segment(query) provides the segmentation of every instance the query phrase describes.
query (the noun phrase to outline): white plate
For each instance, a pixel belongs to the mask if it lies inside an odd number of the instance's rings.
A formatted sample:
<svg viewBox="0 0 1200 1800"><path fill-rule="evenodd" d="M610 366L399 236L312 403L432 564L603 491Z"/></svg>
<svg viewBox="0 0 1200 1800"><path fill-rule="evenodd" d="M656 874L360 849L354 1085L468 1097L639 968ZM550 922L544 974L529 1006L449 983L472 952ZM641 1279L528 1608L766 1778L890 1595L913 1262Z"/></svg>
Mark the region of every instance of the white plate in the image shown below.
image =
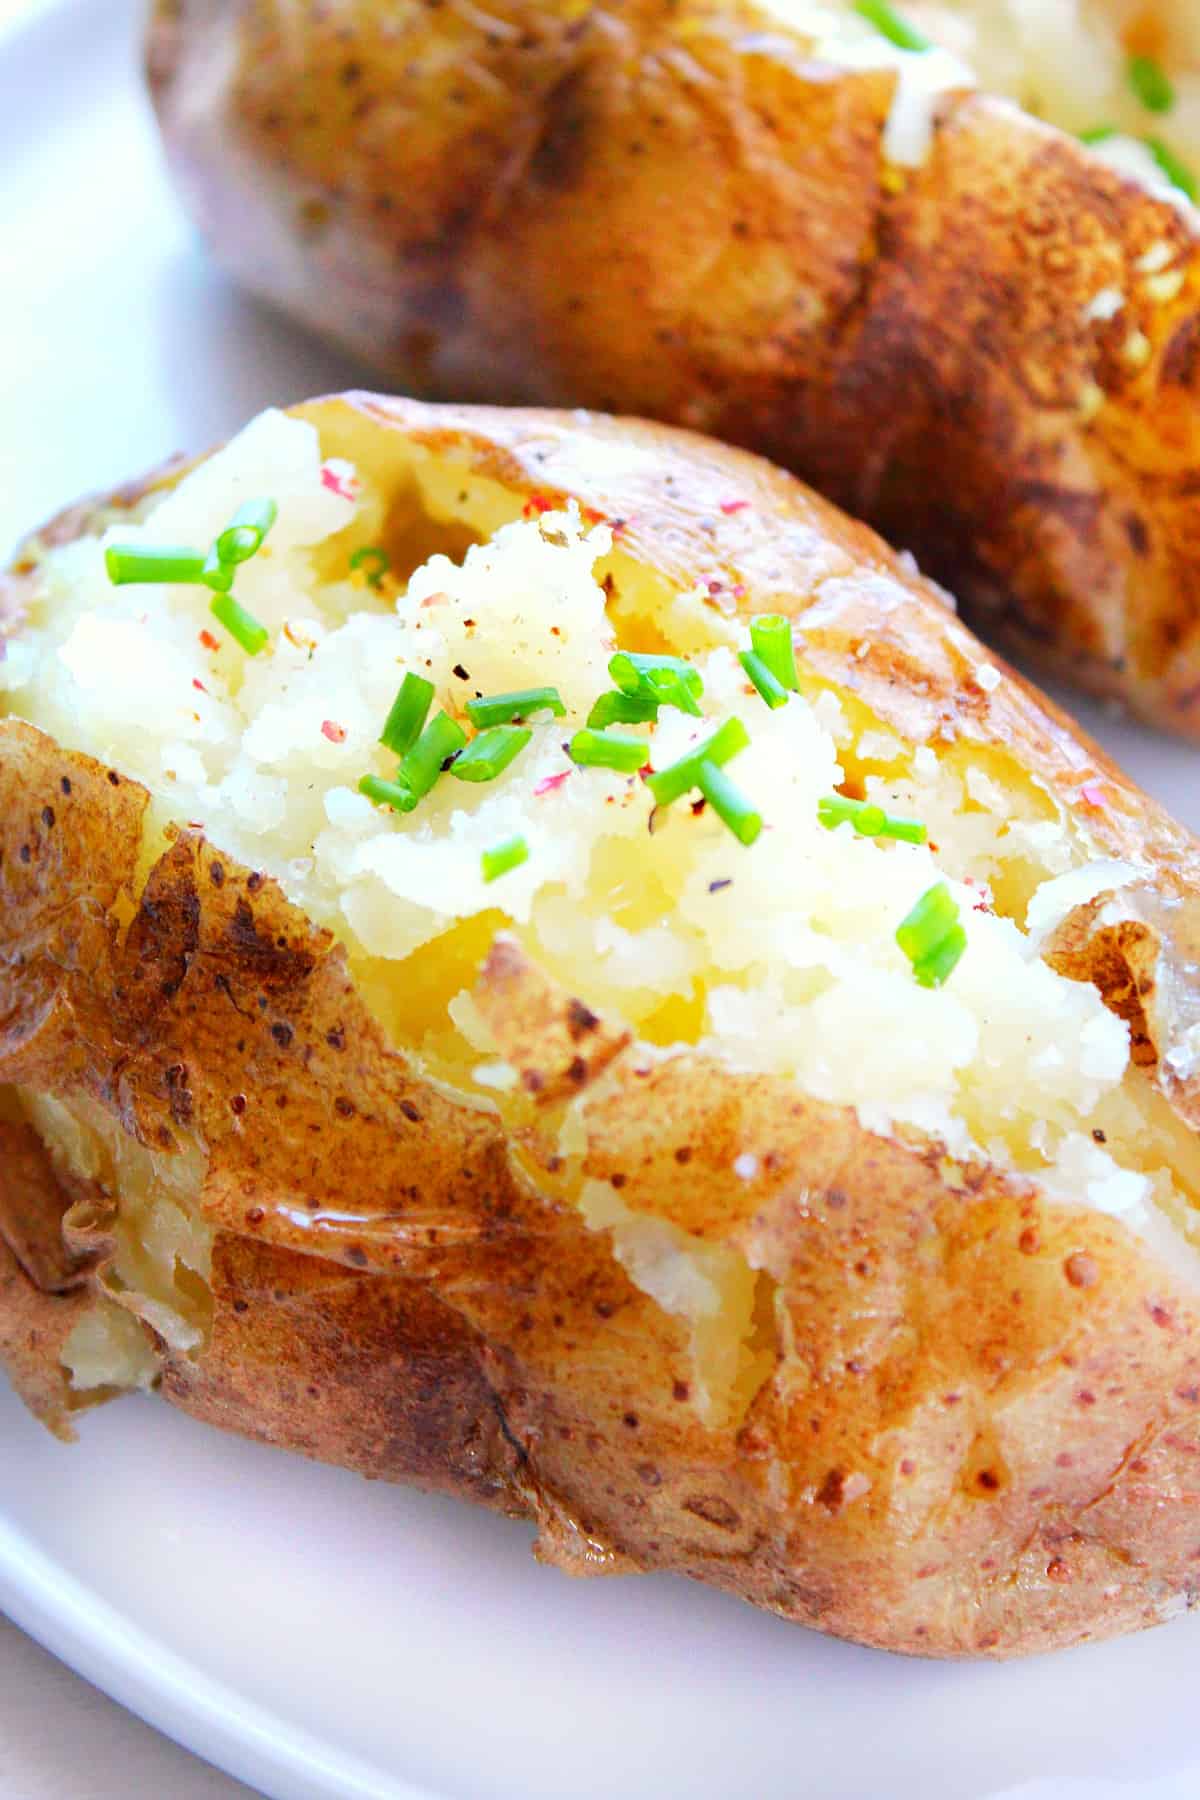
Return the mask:
<svg viewBox="0 0 1200 1800"><path fill-rule="evenodd" d="M528 1531L452 1503L382 1487L217 1435L151 1401L130 1401L84 1420L82 1445L64 1449L31 1424L7 1392L0 1394L0 1606L83 1674L200 1753L279 1799L375 1796L549 1800L591 1796L857 1800L1192 1800L1200 1790L1194 1671L1200 1628L1193 1620L1099 1649L1005 1667L921 1665L825 1640L669 1577L576 1584L531 1562ZM126 0L62 0L0 40L0 534L4 542L65 500L138 471L176 448L199 449L268 402L345 384L357 373L229 292L193 245L166 192L135 71L136 8ZM1098 730L1148 786L1200 825L1197 756L1101 718Z"/></svg>

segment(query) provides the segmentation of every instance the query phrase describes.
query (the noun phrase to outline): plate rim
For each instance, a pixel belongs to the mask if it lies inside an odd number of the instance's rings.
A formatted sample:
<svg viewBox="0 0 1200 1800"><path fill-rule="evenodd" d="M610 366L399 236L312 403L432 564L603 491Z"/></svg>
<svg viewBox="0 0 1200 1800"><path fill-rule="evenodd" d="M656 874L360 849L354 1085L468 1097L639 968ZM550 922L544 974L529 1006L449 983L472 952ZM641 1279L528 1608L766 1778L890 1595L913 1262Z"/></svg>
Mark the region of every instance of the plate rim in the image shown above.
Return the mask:
<svg viewBox="0 0 1200 1800"><path fill-rule="evenodd" d="M390 1776L360 1760L331 1751L322 1742L210 1676L129 1619L62 1568L0 1514L0 1609L19 1629L96 1688L197 1757L276 1800L299 1800L336 1795L339 1800L449 1800L449 1796Z"/></svg>

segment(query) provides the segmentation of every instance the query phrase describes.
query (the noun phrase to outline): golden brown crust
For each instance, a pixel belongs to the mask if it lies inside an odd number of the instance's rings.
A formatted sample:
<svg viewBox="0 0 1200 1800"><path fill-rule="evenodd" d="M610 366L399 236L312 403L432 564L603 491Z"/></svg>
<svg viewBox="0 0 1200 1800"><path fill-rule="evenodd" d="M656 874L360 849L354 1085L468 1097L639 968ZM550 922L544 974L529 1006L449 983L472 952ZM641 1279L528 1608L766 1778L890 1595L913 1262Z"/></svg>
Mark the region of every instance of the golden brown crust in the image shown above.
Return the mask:
<svg viewBox="0 0 1200 1800"><path fill-rule="evenodd" d="M888 1140L780 1078L736 1073L696 1052L642 1060L592 1010L503 943L485 968L476 1003L535 1082L509 1116L452 1098L386 1040L351 979L344 950L290 905L274 882L181 829L137 886L146 795L135 785L12 719L0 720L0 1080L96 1102L148 1147L202 1152L201 1213L215 1228L213 1336L197 1357L164 1352L167 1397L212 1422L379 1475L413 1481L537 1519L542 1554L573 1568L665 1568L696 1575L795 1619L866 1642L922 1653L1008 1655L1148 1624L1197 1590L1194 1451L1200 1440L1200 1303L1186 1273L1103 1213L1048 1200L1030 1181L954 1160L915 1131ZM1092 824L1099 849L1146 861L1148 884L1195 912L1200 850L1015 676L990 689L972 678L983 653L936 592L909 574L878 541L757 459L657 427L548 414L508 414L354 396L308 406L327 448L379 473L405 454L435 455L504 483L513 509L567 492L620 526L624 552L689 590L698 577L726 582L747 612L778 604L799 620L805 662L919 741L941 728L1009 757L1065 802L1096 781L1107 795ZM634 1214L660 1218L757 1272L753 1349L765 1360L743 1418L702 1423L688 1326L643 1293L575 1205L579 1176L611 1183ZM60 1424L68 1401L57 1359L77 1303L40 1292L10 1257L0 1270L0 1356L37 1407ZM565 1097L587 1087L587 1140L577 1167L564 1166L556 1129ZM1147 1064L1183 1115L1195 1097ZM1127 956L1113 959L1113 1005L1130 973ZM743 1150L757 1158L751 1179L732 1168Z"/></svg>
<svg viewBox="0 0 1200 1800"><path fill-rule="evenodd" d="M159 0L147 38L151 88L179 187L217 255L246 285L383 367L394 380L440 396L603 407L692 425L773 456L919 554L999 635L1096 691L1120 695L1151 721L1200 734L1200 240L1195 212L1154 198L1072 141L1001 102L972 94L943 100L929 160L895 182L880 154L893 77L817 64L781 14L738 0L679 7L657 0L589 7L506 0L486 12L351 0L313 8ZM1090 304L1110 289L1124 297L1113 318L1091 318Z"/></svg>

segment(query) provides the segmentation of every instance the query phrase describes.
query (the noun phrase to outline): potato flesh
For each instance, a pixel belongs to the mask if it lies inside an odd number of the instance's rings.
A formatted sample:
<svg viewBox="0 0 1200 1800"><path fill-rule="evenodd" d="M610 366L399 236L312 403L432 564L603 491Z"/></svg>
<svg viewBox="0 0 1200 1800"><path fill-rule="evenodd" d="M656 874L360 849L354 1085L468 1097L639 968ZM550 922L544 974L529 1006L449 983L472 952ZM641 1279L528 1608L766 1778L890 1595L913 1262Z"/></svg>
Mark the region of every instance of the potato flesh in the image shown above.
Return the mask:
<svg viewBox="0 0 1200 1800"><path fill-rule="evenodd" d="M272 492L281 514L264 552L242 571L238 596L277 634L272 654L253 663L211 633L204 589L112 590L93 541L56 552L45 575L45 600L6 668L9 709L146 782L153 797L143 862L148 867L172 818L198 820L229 853L276 876L292 900L347 941L356 978L394 1039L476 1102L507 1107L503 1067L459 1028L456 1010L498 928L513 925L538 963L633 1025L643 1046L693 1042L733 1065L788 1074L817 1097L857 1106L868 1129L929 1131L963 1156L977 1149L1138 1221L1152 1199L1169 1205L1190 1144L1128 1124L1101 1150L1091 1121L1123 1093L1137 1118L1140 1081L1126 1078L1127 1036L1092 988L1060 978L1027 951L1017 924L1038 884L1086 861L1087 845L1025 774L998 755L900 743L855 703L802 674L803 696L770 714L744 682L731 650L745 638L712 594L672 591L598 525L559 513L515 523L518 502L503 486L389 441L386 465L356 471L323 451L309 425L267 414L153 509L140 528L148 542L205 540L250 493ZM651 835L649 797L639 781L570 766L560 747L608 681L606 659L618 640L627 647L679 649L705 671L707 731L731 712L744 718L753 741L732 770L773 827L746 852L714 817L681 801ZM207 1231L191 1217L204 1163L198 1146L179 1171L119 1144L97 1113L30 1095L26 1110L70 1167L96 1166L121 1207L112 1296L186 1352L203 1342ZM353 790L360 771L394 767L374 741L405 666L436 680L439 703L457 710L471 693L553 681L569 703L568 719L535 721L531 748L499 781L479 789L446 779L410 821L376 811ZM691 1323L701 1405L715 1416L753 1391L756 1281L737 1253L675 1237L666 1258L660 1230L593 1196L588 1216L649 1293ZM938 993L916 987L893 930L918 895L941 877L953 882L971 944L951 984ZM837 784L928 820L936 849L874 843L816 825L816 799ZM480 881L479 851L519 829L530 838L530 863L491 888ZM379 597L348 574L349 553L363 542L386 545L397 577ZM693 722L666 709L647 749L659 767L690 747ZM104 1355L88 1340L77 1379L91 1381ZM128 1369L127 1340L111 1333L112 1369ZM1043 1040L1066 1050L1037 1065Z"/></svg>
<svg viewBox="0 0 1200 1800"><path fill-rule="evenodd" d="M1054 0L1042 0L1033 8L1014 0L914 0L905 12L935 40L958 54L972 66L985 90L1010 96L1032 112L1075 134L1108 125L1120 135L1097 145L1097 154L1152 186L1163 187L1162 172L1141 141L1148 133L1164 140L1193 171L1200 169L1200 16L1190 0ZM1141 104L1126 74L1130 54L1149 56L1167 71L1176 95L1167 115L1151 115ZM1166 266L1146 274L1162 276Z"/></svg>

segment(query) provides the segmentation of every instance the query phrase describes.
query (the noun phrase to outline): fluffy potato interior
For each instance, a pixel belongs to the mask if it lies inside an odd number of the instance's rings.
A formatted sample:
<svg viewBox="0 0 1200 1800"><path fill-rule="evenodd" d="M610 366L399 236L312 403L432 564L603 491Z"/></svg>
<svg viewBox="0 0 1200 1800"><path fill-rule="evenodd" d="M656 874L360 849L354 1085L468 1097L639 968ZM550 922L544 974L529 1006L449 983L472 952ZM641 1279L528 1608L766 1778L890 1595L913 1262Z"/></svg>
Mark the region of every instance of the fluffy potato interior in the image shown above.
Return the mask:
<svg viewBox="0 0 1200 1800"><path fill-rule="evenodd" d="M929 1133L953 1156L979 1156L1035 1174L1051 1194L1111 1211L1150 1231L1163 1210L1183 1215L1200 1186L1196 1147L1130 1062L1128 1029L1090 984L1054 973L1039 953L1055 923L1098 895L1118 914L1139 870L1093 859L1081 830L1011 758L951 742L906 743L801 665L801 692L775 711L764 705L736 659L749 633L701 591L681 592L632 556L609 522L521 502L511 489L384 431L365 434L268 412L108 539L207 545L248 498L271 495L279 516L260 552L238 570L237 598L271 633L267 651L250 658L214 620L203 585L113 586L95 537L53 551L0 673L4 708L144 783L151 793L143 860L148 868L175 822L197 823L226 853L277 878L291 900L345 941L356 980L396 1044L474 1105L516 1106L516 1083L469 995L498 930L515 932L531 958L593 1006L628 1022L643 1059L698 1045L719 1063L789 1076L805 1094L856 1108L867 1130ZM140 1149L86 1102L28 1094L23 1108L58 1157L117 1202L108 1290L114 1317L140 1316L185 1353L204 1341L208 1234L196 1215L205 1146L168 1158ZM640 1287L690 1326L702 1406L712 1418L746 1400L763 1371L761 1294L738 1252L629 1209L614 1191L579 1178L577 1202ZM700 719L664 705L657 723L625 726L660 770L729 718L741 720L751 741L727 769L766 825L748 849L694 793L660 809L641 775L575 766L563 748L611 682L608 663L616 649L671 649L688 655L703 680ZM395 775L379 732L406 671L432 681L438 706L460 720L471 697L552 683L567 716L535 715L528 745L496 780L472 784L447 773L411 814L376 806L356 790L362 774ZM894 934L911 906L937 881L948 883L967 935L966 953L943 988L920 987ZM79 1384L145 1379L123 1325L91 1319L67 1355ZM820 825L819 799L838 790L926 822L927 843L890 842ZM485 881L481 853L520 834L529 858L498 881ZM587 1129L587 1092L562 1117L562 1150L569 1163ZM383 549L389 572L373 579L351 561L360 548ZM735 1156L730 1181L755 1172Z"/></svg>

